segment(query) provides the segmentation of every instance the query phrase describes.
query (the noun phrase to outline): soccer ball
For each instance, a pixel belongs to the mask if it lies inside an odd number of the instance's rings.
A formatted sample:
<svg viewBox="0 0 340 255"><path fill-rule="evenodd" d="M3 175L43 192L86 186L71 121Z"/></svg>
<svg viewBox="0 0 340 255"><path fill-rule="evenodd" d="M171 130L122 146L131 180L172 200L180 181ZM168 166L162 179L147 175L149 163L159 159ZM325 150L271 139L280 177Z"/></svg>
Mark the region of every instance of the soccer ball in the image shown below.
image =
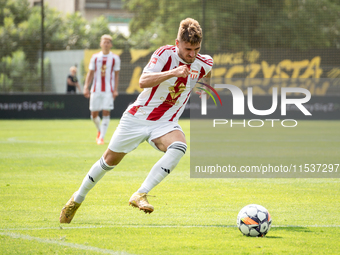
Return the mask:
<svg viewBox="0 0 340 255"><path fill-rule="evenodd" d="M254 204L250 204L241 209L237 217L237 225L239 229L243 234L247 236L258 237L258 236L263 237L267 234L270 229L272 221L271 217L267 209L260 205Z"/></svg>

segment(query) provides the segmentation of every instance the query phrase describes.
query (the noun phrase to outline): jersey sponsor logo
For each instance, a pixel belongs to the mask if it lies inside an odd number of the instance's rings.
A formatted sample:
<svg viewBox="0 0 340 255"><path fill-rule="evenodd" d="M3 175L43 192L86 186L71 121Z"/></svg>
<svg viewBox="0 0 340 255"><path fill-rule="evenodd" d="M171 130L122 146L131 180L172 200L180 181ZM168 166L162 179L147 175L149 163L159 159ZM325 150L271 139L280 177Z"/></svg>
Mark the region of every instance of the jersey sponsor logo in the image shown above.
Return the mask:
<svg viewBox="0 0 340 255"><path fill-rule="evenodd" d="M158 59L154 57L150 60L148 67L148 68L152 68L150 69L154 68L155 64L156 65Z"/></svg>
<svg viewBox="0 0 340 255"><path fill-rule="evenodd" d="M102 62L101 73L101 77L105 77L105 74L107 66L106 63L107 65L107 57L103 57ZM100 59L99 62L101 62Z"/></svg>
<svg viewBox="0 0 340 255"><path fill-rule="evenodd" d="M160 97L160 100L167 104L172 105L172 106L175 105L177 105L175 106L179 105L179 100L178 102L177 98L168 100L163 97Z"/></svg>
<svg viewBox="0 0 340 255"><path fill-rule="evenodd" d="M185 90L186 87L184 83L180 83L178 87L178 83L181 81L177 81L175 85L176 86L173 86L169 87L169 90L171 98L174 99L178 98Z"/></svg>
<svg viewBox="0 0 340 255"><path fill-rule="evenodd" d="M193 70L191 68L190 73L190 75L191 79L195 79L198 78L199 74L199 71Z"/></svg>
<svg viewBox="0 0 340 255"><path fill-rule="evenodd" d="M160 97L160 101L161 100L166 104L168 104L172 106L177 105L175 106L179 105L180 102L178 100L179 96L185 91L186 87L184 83L179 80L175 83L175 85L174 86L170 86L168 89L169 91L170 99L168 98Z"/></svg>
<svg viewBox="0 0 340 255"><path fill-rule="evenodd" d="M104 77L105 77L106 67L106 66L104 63L101 68L101 76Z"/></svg>
<svg viewBox="0 0 340 255"><path fill-rule="evenodd" d="M140 106L136 106L135 109L137 113L137 111L144 115L147 113L139 107L141 107L141 104ZM133 115L134 115L134 114L133 113Z"/></svg>
<svg viewBox="0 0 340 255"><path fill-rule="evenodd" d="M137 110L137 111L144 115L146 115L146 112L140 108Z"/></svg>

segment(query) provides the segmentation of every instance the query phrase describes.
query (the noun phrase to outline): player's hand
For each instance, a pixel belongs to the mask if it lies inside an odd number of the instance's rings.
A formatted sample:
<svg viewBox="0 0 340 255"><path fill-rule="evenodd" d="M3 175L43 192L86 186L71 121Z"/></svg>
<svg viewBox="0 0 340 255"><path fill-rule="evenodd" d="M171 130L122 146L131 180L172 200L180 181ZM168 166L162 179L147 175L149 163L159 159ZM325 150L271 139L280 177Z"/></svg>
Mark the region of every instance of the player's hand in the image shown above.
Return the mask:
<svg viewBox="0 0 340 255"><path fill-rule="evenodd" d="M207 97L207 99L210 97L209 94L208 94L204 91L201 90L194 92L199 95L199 98L202 98L202 96L204 93Z"/></svg>
<svg viewBox="0 0 340 255"><path fill-rule="evenodd" d="M199 90L199 91L194 92L198 95L199 95L200 99L202 96L202 95L204 92Z"/></svg>
<svg viewBox="0 0 340 255"><path fill-rule="evenodd" d="M112 95L113 93L113 99L114 99L119 95L118 91L113 91Z"/></svg>
<svg viewBox="0 0 340 255"><path fill-rule="evenodd" d="M89 98L90 96L90 92L88 88L86 87L84 87L83 93L85 98Z"/></svg>
<svg viewBox="0 0 340 255"><path fill-rule="evenodd" d="M175 77L181 77L186 78L190 73L190 69L185 65L181 65L183 66L180 66L174 69L173 70Z"/></svg>

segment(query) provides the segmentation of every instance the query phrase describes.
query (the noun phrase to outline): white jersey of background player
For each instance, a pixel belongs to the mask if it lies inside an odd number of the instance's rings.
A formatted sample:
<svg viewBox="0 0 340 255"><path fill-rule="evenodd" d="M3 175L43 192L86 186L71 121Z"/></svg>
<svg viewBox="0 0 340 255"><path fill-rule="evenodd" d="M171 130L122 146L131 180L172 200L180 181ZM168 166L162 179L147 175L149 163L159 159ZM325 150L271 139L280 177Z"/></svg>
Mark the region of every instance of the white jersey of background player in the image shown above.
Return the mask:
<svg viewBox="0 0 340 255"><path fill-rule="evenodd" d="M97 129L97 139L96 137L97 144L104 144L104 138L108 128L110 120L110 112L114 107L114 100L118 95L118 88L120 65L121 62L119 56L113 54L110 50L112 46L112 37L109 35L103 35L101 38L100 44L102 51L92 56L90 61L89 68L84 87L84 96L88 98L90 97L90 105L91 117ZM99 111L102 111L102 122L99 116ZM90 94L89 87L92 80L91 92Z"/></svg>
<svg viewBox="0 0 340 255"><path fill-rule="evenodd" d="M203 77L210 78L212 63L211 57L198 54L201 46L202 36L202 31L197 21L190 18L181 21L176 42L176 47L172 46L162 47L155 52L140 78L140 87L144 89L133 105L129 106L123 115L107 149L101 158L91 168L80 187L73 195L61 211L60 218L60 223L70 223L77 210L89 192L104 175L118 165L127 153L138 147L143 141L147 141L155 148L165 153L153 167L139 189L130 197L129 204L147 213L153 212L154 208L148 201L146 197L149 191L162 181L176 166L185 153L187 148L185 136L177 121L187 103L191 89L199 78Z"/></svg>

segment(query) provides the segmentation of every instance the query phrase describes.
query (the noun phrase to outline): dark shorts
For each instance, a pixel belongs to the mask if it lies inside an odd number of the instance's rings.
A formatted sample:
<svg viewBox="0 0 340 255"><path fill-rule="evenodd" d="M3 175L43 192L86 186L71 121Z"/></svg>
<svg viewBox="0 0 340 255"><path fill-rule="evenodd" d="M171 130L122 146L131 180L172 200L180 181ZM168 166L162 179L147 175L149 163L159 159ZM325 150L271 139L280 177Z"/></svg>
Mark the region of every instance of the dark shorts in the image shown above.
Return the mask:
<svg viewBox="0 0 340 255"><path fill-rule="evenodd" d="M71 92L76 92L76 86L72 86L68 85L67 88L67 93L71 93L69 92L73 93Z"/></svg>

